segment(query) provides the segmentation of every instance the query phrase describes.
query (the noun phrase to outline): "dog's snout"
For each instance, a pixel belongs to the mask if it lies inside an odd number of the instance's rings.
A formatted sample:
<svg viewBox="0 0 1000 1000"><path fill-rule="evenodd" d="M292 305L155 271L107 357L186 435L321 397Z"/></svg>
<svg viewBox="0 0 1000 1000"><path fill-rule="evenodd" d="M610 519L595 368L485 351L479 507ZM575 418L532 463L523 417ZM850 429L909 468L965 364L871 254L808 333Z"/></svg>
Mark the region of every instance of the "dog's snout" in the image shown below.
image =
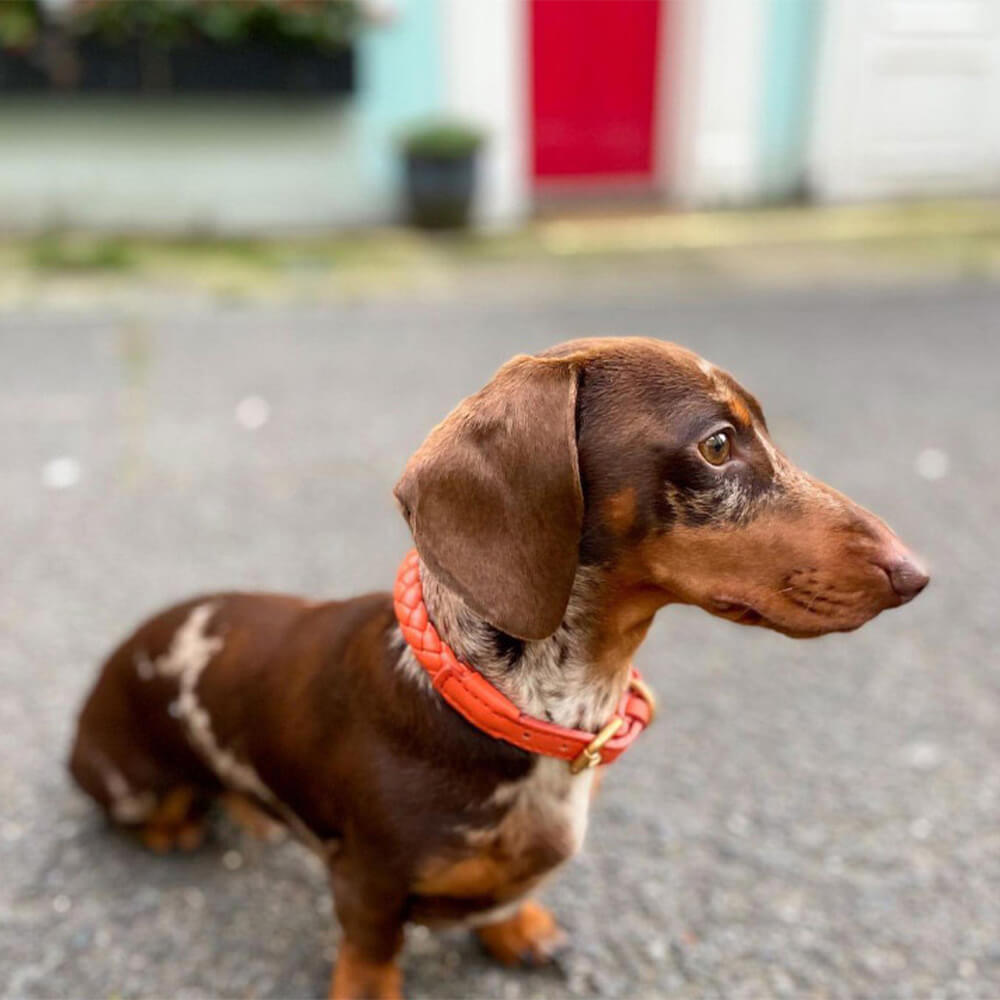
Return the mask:
<svg viewBox="0 0 1000 1000"><path fill-rule="evenodd" d="M923 591L929 582L929 574L923 562L906 547L889 527L873 515L864 512L864 516L857 523L858 530L869 539L872 546L869 557L886 575L892 593L901 605L909 602Z"/></svg>
<svg viewBox="0 0 1000 1000"><path fill-rule="evenodd" d="M896 559L885 568L893 589L904 603L916 597L927 585L929 581L929 575L926 569L909 553Z"/></svg>

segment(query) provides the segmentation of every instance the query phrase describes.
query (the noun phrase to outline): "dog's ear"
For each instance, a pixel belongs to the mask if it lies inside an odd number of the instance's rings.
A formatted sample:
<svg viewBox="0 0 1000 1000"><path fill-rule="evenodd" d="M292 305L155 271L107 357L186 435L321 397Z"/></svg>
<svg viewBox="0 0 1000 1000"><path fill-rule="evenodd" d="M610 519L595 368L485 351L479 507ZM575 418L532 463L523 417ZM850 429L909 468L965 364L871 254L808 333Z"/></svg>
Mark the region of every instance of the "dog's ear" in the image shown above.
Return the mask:
<svg viewBox="0 0 1000 1000"><path fill-rule="evenodd" d="M583 502L578 463L575 420L578 363L574 359L519 356L504 365L481 391L466 399L433 430L409 462L394 491L406 516L423 562L490 624L520 639L539 639L554 633L563 619L576 571L583 516Z"/></svg>

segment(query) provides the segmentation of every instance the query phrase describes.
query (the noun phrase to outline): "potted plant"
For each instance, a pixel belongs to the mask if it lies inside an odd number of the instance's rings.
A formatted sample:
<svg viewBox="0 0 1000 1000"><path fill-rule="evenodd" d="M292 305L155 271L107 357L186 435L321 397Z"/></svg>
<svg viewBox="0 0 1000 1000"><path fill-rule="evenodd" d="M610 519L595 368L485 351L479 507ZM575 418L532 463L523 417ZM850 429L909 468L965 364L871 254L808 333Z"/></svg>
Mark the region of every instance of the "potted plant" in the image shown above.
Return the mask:
<svg viewBox="0 0 1000 1000"><path fill-rule="evenodd" d="M404 134L401 143L404 158L408 217L417 226L432 229L453 229L467 226L475 187L477 155L484 141L484 132L469 123L457 120L437 120L419 124Z"/></svg>

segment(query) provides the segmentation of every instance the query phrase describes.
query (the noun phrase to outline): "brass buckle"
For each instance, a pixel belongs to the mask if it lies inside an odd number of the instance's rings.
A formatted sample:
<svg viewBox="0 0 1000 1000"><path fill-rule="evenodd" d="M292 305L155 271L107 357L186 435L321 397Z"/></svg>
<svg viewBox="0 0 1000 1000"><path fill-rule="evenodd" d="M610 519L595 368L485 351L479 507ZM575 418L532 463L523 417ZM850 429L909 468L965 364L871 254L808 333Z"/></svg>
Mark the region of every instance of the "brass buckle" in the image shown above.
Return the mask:
<svg viewBox="0 0 1000 1000"><path fill-rule="evenodd" d="M612 738L625 723L625 720L620 717L616 716L598 732L588 746L582 750L580 754L570 762L570 772L576 774L593 767L601 763L600 749Z"/></svg>
<svg viewBox="0 0 1000 1000"><path fill-rule="evenodd" d="M629 687L637 693L646 702L649 707L650 715L650 723L654 722L657 712L657 702L655 694L649 686L640 678L633 676L629 679Z"/></svg>

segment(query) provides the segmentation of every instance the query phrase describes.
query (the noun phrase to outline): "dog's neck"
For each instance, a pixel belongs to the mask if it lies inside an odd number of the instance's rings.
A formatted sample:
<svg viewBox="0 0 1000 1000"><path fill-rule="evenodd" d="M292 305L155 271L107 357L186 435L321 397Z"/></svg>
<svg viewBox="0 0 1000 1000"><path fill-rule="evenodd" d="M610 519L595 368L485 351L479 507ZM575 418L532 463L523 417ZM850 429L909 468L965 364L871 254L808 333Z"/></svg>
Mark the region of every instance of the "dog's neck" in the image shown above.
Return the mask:
<svg viewBox="0 0 1000 1000"><path fill-rule="evenodd" d="M607 615L608 581L600 571L587 568L578 569L562 625L549 637L539 640L519 640L502 632L474 613L464 601L421 563L422 589L430 620L458 658L476 669L524 713L563 726L597 731L612 717L627 686L631 656L644 636L654 609L635 620L636 614ZM406 646L401 663L426 682L427 676ZM608 620L620 622L619 628L608 629Z"/></svg>

